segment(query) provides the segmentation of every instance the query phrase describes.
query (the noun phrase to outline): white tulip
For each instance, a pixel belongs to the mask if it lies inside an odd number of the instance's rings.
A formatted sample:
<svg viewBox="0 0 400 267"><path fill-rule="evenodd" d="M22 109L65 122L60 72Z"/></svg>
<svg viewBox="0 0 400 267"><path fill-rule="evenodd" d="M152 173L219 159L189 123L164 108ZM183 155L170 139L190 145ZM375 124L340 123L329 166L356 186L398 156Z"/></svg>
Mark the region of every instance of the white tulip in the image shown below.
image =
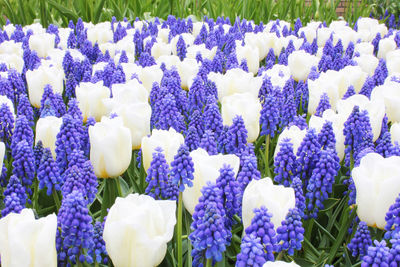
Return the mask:
<svg viewBox="0 0 400 267"><path fill-rule="evenodd" d="M36 124L36 129L35 144L37 144L39 140L40 141L42 142L44 148L49 148L51 151L54 159L56 157L55 148L55 144L57 135L60 130L62 123L62 118L60 118L53 116L49 116L45 117L39 118Z"/></svg>
<svg viewBox="0 0 400 267"><path fill-rule="evenodd" d="M267 177L259 180L252 180L247 186L243 194L242 216L243 224L243 228L246 229L251 223L251 221L254 216L254 209L263 206L265 206L272 215L271 222L274 224L275 230L279 227L289 211L291 209L295 208L295 193L293 188L287 187L280 185L274 185L271 178Z"/></svg>
<svg viewBox="0 0 400 267"><path fill-rule="evenodd" d="M105 222L103 236L108 254L116 267L122 267L126 266L135 267L149 267L158 266L162 261L165 256L167 248L167 243L172 239L176 222L176 202L169 200L156 200L149 196L136 194L131 194L124 198L118 197L113 205L110 209Z"/></svg>
<svg viewBox="0 0 400 267"><path fill-rule="evenodd" d="M6 104L8 107L11 113L13 114L14 120L15 121L16 116L14 112L14 105L12 101L6 96L4 95L0 95L0 107L2 104Z"/></svg>
<svg viewBox="0 0 400 267"><path fill-rule="evenodd" d="M3 32L4 30L7 34L9 38L10 38L12 34L15 30L16 28L14 24L10 23L8 24L3 26Z"/></svg>
<svg viewBox="0 0 400 267"><path fill-rule="evenodd" d="M111 27L111 23L109 22L101 22L103 23L99 23L94 26L87 29L87 39L92 42L93 46L95 43L102 44L106 43L112 41L113 41L113 33Z"/></svg>
<svg viewBox="0 0 400 267"><path fill-rule="evenodd" d="M386 60L387 60L387 56L389 52L394 51L397 47L397 45L393 38L385 38L380 40L378 48L378 55L377 53L378 58L383 58Z"/></svg>
<svg viewBox="0 0 400 267"><path fill-rule="evenodd" d="M321 74L319 78L315 80L308 80L309 99L308 108L308 113L312 115L315 113L323 93L327 93L332 108L335 108L337 101L341 98L340 95L339 85L340 85L342 78L342 74L336 71L330 70L326 72Z"/></svg>
<svg viewBox="0 0 400 267"><path fill-rule="evenodd" d="M83 120L86 121L88 117L92 116L97 120L95 121L100 121L101 117L106 114L107 110L105 104L104 106L103 100L110 97L110 89L103 85L103 81L100 81L94 84L90 82L82 82L75 88L77 101L78 101L78 105L81 111L83 116Z"/></svg>
<svg viewBox="0 0 400 267"><path fill-rule="evenodd" d="M379 62L379 60L373 55L362 54L361 56L357 57L354 58L354 60L360 68L370 76L373 76L376 68L378 66ZM389 66L388 64L388 68L389 70Z"/></svg>
<svg viewBox="0 0 400 267"><path fill-rule="evenodd" d="M184 142L184 138L182 134L178 133L172 128L168 130L160 130L154 129L151 135L143 137L141 142L142 154L143 168L147 171L154 156L152 155L157 147L161 147L167 162L169 164L172 162L179 148Z"/></svg>
<svg viewBox="0 0 400 267"><path fill-rule="evenodd" d="M63 87L64 73L63 69L56 66L52 66L40 65L37 69L33 70L28 70L26 73L27 86L28 86L29 99L32 105L37 108L41 108L41 102L42 96L44 92L44 88L47 84L51 85L54 93L63 94Z"/></svg>
<svg viewBox="0 0 400 267"><path fill-rule="evenodd" d="M393 145L394 144L397 142L400 146L400 123L396 123L398 122L391 124L390 132Z"/></svg>
<svg viewBox="0 0 400 267"><path fill-rule="evenodd" d="M259 65L259 51L257 47L249 46L251 45L246 45L242 46L240 41L236 41L236 56L239 64L241 64L242 60L246 60L249 72L255 75L258 73Z"/></svg>
<svg viewBox="0 0 400 267"><path fill-rule="evenodd" d="M22 42L16 42L13 40L9 40L11 41L3 41L0 45L0 54L15 54L21 56L23 55Z"/></svg>
<svg viewBox="0 0 400 267"><path fill-rule="evenodd" d="M343 69L339 71L342 79L340 80L339 89L339 96L342 98L347 91L349 86L351 85L353 86L356 93L360 91L366 80L368 75L368 73L364 72L360 66L347 66L343 68Z"/></svg>
<svg viewBox="0 0 400 267"><path fill-rule="evenodd" d="M383 97L386 110L386 114L390 122L400 122L400 112L399 108L400 102L400 83L394 82L385 82L385 84L380 86L375 87L372 92L371 95L372 99L375 95L381 95L375 97L379 97L381 96Z"/></svg>
<svg viewBox="0 0 400 267"><path fill-rule="evenodd" d="M256 97L258 97L259 90L262 84L262 77L255 77L250 73L246 72L239 68L230 69L224 74L216 73L212 72L208 74L208 78L215 83L217 88L218 94L218 99L222 100L226 96L232 95L236 93L250 93Z"/></svg>
<svg viewBox="0 0 400 267"><path fill-rule="evenodd" d="M368 115L372 129L373 137L374 142L379 136L381 131L382 121L385 114L385 106L383 98L380 94L376 94L376 96L371 96L371 100L366 97L367 96L357 94L350 97L345 100L339 100L337 104L337 110L339 114L345 118L348 118L352 111L355 106L359 106L360 110L366 110L368 113Z"/></svg>
<svg viewBox="0 0 400 267"><path fill-rule="evenodd" d="M27 25L23 27L23 32L26 34L30 29L33 33L34 34L38 34L45 33L46 31L45 27L44 29L43 26L38 22L34 23L29 25Z"/></svg>
<svg viewBox="0 0 400 267"><path fill-rule="evenodd" d="M387 53L386 59L386 63L389 75L391 75L395 73L400 73L400 49L396 49L398 50L391 51Z"/></svg>
<svg viewBox="0 0 400 267"><path fill-rule="evenodd" d="M151 54L155 59L159 59L162 56L168 56L172 54L172 48L171 44L163 42L163 41L160 40L153 44L153 45L151 49Z"/></svg>
<svg viewBox="0 0 400 267"><path fill-rule="evenodd" d="M355 46L354 53L359 53L361 55L373 55L374 50L374 46L371 43L367 42L360 42L362 43L357 43Z"/></svg>
<svg viewBox="0 0 400 267"><path fill-rule="evenodd" d="M141 148L141 144L142 138L150 134L150 129L151 107L148 102L141 102L143 103L137 102L139 103L125 104L121 105L113 109L110 113L115 113L122 118L125 126L129 128L131 134L132 142L132 148L133 150Z"/></svg>
<svg viewBox="0 0 400 267"><path fill-rule="evenodd" d="M308 76L310 72L312 67L317 67L318 65L318 59L316 56L308 54L303 50L298 50L300 51L295 51L289 55L288 60L288 65L290 69L290 71L293 77L296 81L300 81L300 80L304 81Z"/></svg>
<svg viewBox="0 0 400 267"><path fill-rule="evenodd" d="M24 60L23 60L22 56L21 56L17 54L0 54L0 63L2 63L6 64L8 68L12 68L16 69L19 73L22 73L23 68L24 64Z"/></svg>
<svg viewBox="0 0 400 267"><path fill-rule="evenodd" d="M90 160L93 166L96 176L100 178L116 177L122 174L129 166L132 154L132 140L130 130L124 126L122 118L117 117L113 119L110 119L106 117L102 117L101 121L92 126L89 127L90 151Z"/></svg>
<svg viewBox="0 0 400 267"><path fill-rule="evenodd" d="M220 174L219 171L225 163L226 164L230 165L234 172L236 177L239 169L240 161L236 155L232 154L224 155L220 154L216 155L209 155L208 152L201 148L198 148L190 153L194 164L194 172L193 187L187 187L183 193L183 202L185 207L191 215L193 214L196 206L201 195L201 189L205 186L208 181L215 183Z"/></svg>
<svg viewBox="0 0 400 267"><path fill-rule="evenodd" d="M53 34L47 33L43 33L41 34L34 34L30 36L29 41L29 48L32 50L36 51L37 55L42 58L48 57L47 56L49 51L55 48L55 37L57 37Z"/></svg>
<svg viewBox="0 0 400 267"><path fill-rule="evenodd" d="M189 33L181 33L183 34L179 34L173 37L169 43L170 43L172 50L173 54L176 55L177 55L177 43L180 37L182 37L187 48L187 46L189 46L193 45L194 39L193 35Z"/></svg>
<svg viewBox="0 0 400 267"><path fill-rule="evenodd" d="M237 93L232 95L224 97L221 102L221 117L222 115L224 125L232 125L234 118L238 115L242 116L247 132L247 142L249 143L254 142L257 138L259 134L260 130L259 120L262 107L257 96L256 98L252 93Z"/></svg>
<svg viewBox="0 0 400 267"><path fill-rule="evenodd" d="M212 60L216 53L217 47L218 46L215 46L211 49L207 49L205 46L205 44L201 44L199 45L193 45L188 47L186 57L189 58L196 59L197 54L199 53L201 54L203 59L208 58L206 59Z"/></svg>
<svg viewBox="0 0 400 267"><path fill-rule="evenodd" d="M53 267L57 266L56 238L57 222L57 218L55 214L52 214L36 220L32 209L23 209L20 214L11 213L4 217L0 221L0 253L2 266L7 267L34 266L32 267Z"/></svg>
<svg viewBox="0 0 400 267"><path fill-rule="evenodd" d="M68 48L68 39L72 30L73 29L67 28L59 28L58 31L59 31L58 36L59 34L60 41L58 45L58 47L62 49L63 50L67 50Z"/></svg>
<svg viewBox="0 0 400 267"><path fill-rule="evenodd" d="M293 144L293 151L296 156L296 154L298 149L306 134L307 130L306 128L302 130L298 127L294 125L295 126L285 127L281 134L279 136L277 141L277 145L274 154L274 159L280 150L281 145L280 145L283 141L284 139L289 138L291 143Z"/></svg>
<svg viewBox="0 0 400 267"><path fill-rule="evenodd" d="M5 144L2 142L0 142L0 177L2 172L3 163L5 152Z"/></svg>
<svg viewBox="0 0 400 267"><path fill-rule="evenodd" d="M369 153L360 160L360 165L352 170L352 176L356 189L356 194L357 214L361 221L365 221L370 226L377 227L382 229L386 226L385 216L390 206L394 203L400 192L400 156L393 156L388 158L384 158L380 155L376 153Z"/></svg>
<svg viewBox="0 0 400 267"><path fill-rule="evenodd" d="M344 123L347 119L347 118L336 113L333 109L328 109L323 112L322 118L314 115L312 115L309 121L309 128L315 128L318 135L326 121L332 122L332 126L335 137L336 142L335 147L337 154L340 160L344 159L344 153L345 147L344 143L345 137L343 133Z"/></svg>
<svg viewBox="0 0 400 267"><path fill-rule="evenodd" d="M261 77L265 78L265 75L269 77L273 87L278 87L281 89L285 86L286 82L291 78L291 71L289 67L284 65L279 64L275 64L273 67L267 70L262 72Z"/></svg>
<svg viewBox="0 0 400 267"><path fill-rule="evenodd" d="M138 103L148 103L149 96L149 92L147 90L137 79L132 79L134 80L130 80L123 84L116 84L112 85L112 92L113 98L105 98L101 100L105 106L107 111L106 114L111 114L114 110L123 105Z"/></svg>

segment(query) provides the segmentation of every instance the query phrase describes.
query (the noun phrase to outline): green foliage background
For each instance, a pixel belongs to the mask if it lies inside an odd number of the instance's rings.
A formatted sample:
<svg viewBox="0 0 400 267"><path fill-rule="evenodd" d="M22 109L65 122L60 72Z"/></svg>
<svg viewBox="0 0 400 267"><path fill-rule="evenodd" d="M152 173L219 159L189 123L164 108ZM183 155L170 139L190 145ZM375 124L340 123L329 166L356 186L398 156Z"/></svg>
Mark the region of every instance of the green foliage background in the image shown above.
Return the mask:
<svg viewBox="0 0 400 267"><path fill-rule="evenodd" d="M12 23L24 25L33 23L36 19L45 27L51 23L66 27L70 19L75 21L80 17L85 21L96 23L109 20L114 16L119 20L126 18L133 21L137 16L141 19L148 19L155 17L166 19L168 15L174 15L183 18L193 14L198 20L205 16L216 18L220 16L230 17L232 21L237 17L253 20L256 24L261 21L266 22L272 19L281 19L293 22L298 17L302 20L303 24L311 20L323 20L328 23L337 18L336 8L341 0L313 0L309 2L302 0L178 0L59 0L0 0L0 23L4 24L8 18ZM353 22L360 16L368 16L373 9L378 11L387 6L396 7L395 1L382 0L384 4L379 4L371 0L346 0L348 7L344 16L347 21Z"/></svg>

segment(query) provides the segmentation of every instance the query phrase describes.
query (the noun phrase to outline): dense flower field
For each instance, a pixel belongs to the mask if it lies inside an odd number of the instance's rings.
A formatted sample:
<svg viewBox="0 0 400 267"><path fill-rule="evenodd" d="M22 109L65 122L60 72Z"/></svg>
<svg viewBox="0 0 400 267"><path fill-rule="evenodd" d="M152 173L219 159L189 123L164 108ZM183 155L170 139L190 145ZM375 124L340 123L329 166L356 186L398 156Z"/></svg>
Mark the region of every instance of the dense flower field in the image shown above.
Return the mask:
<svg viewBox="0 0 400 267"><path fill-rule="evenodd" d="M390 28L371 18L359 18L353 28L344 21L334 21L329 25L315 20L304 25L298 19L294 25L279 20L257 25L250 21L206 18L200 22L170 16L166 21L113 21L95 24L71 21L68 28L60 28L52 24L44 29L39 23L22 27L8 23L0 33L0 248L1 266L240 266L399 266L400 260L400 109L400 35L394 16Z"/></svg>

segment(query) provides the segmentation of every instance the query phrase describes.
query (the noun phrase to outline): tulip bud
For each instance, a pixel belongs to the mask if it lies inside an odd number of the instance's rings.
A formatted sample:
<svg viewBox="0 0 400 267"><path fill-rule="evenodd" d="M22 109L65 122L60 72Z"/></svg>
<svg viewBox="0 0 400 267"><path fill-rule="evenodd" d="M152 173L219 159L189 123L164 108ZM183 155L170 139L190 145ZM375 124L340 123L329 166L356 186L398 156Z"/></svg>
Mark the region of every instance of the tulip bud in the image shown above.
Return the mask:
<svg viewBox="0 0 400 267"><path fill-rule="evenodd" d="M37 69L31 70L26 71L26 78L28 87L29 97L31 103L34 107L39 108L41 107L41 102L42 96L44 92L44 88L47 84L51 85L54 93L63 94L63 87L64 71L56 66L51 66L41 65Z"/></svg>
<svg viewBox="0 0 400 267"><path fill-rule="evenodd" d="M55 48L55 37L57 37L53 34L47 33L42 33L40 34L34 34L29 37L29 48L32 50L36 51L37 55L42 58L44 58L48 56L48 52Z"/></svg>
<svg viewBox="0 0 400 267"><path fill-rule="evenodd" d="M98 122L102 116L106 114L106 108L102 100L110 97L110 92L109 88L105 87L102 81L100 81L94 84L89 82L81 82L76 88L76 96L78 101L78 105L82 113L83 117L83 121L86 122L87 118L91 116L95 118Z"/></svg>
<svg viewBox="0 0 400 267"><path fill-rule="evenodd" d="M143 137L141 143L142 155L143 167L147 171L150 166L150 162L153 160L152 155L157 147L161 147L164 153L167 163L170 164L173 160L179 148L184 142L184 138L182 134L178 133L172 128L168 130L156 130L158 129L153 130L151 135Z"/></svg>
<svg viewBox="0 0 400 267"><path fill-rule="evenodd" d="M257 97L249 93L237 93L232 95L224 97L222 100L221 113L223 120L224 125L231 125L234 118L238 115L242 116L246 129L248 133L247 142L254 142L257 138L259 134L260 130L259 120L262 107Z"/></svg>
<svg viewBox="0 0 400 267"><path fill-rule="evenodd" d="M57 218L55 214L51 214L46 217L36 220L32 209L23 209L20 214L12 213L9 214L0 220L0 248L1 262L2 266L9 267L29 266L38 267L53 267L57 266L57 256L55 243L57 224Z"/></svg>
<svg viewBox="0 0 400 267"><path fill-rule="evenodd" d="M132 149L132 141L130 132L128 128L124 126L122 118L117 117L113 119L102 117L101 122L89 127L90 153L90 160L93 166L96 176L100 178L116 177L122 174L129 166L131 159Z"/></svg>
<svg viewBox="0 0 400 267"><path fill-rule="evenodd" d="M309 54L302 50L298 50L300 51L295 51L289 55L288 60L288 65L290 69L292 75L295 80L298 81L307 79L312 67L317 67L318 65L318 58L315 56Z"/></svg>
<svg viewBox="0 0 400 267"><path fill-rule="evenodd" d="M60 118L53 116L46 116L48 117L39 118L39 119L36 124L36 131L35 144L37 144L39 140L40 141L42 142L44 148L45 147L50 148L51 151L54 159L56 157L55 148L55 144L57 135L60 130L62 123L62 118Z"/></svg>
<svg viewBox="0 0 400 267"><path fill-rule="evenodd" d="M194 164L194 172L193 174L194 178L192 187L187 187L183 193L183 201L185 208L190 212L188 213L193 214L196 206L201 195L201 189L205 186L208 181L214 182L215 183L220 174L219 170L223 167L224 164L228 164L232 167L236 177L239 169L240 161L236 155L232 154L224 155L220 154L216 155L209 155L203 148L199 148L190 153Z"/></svg>
<svg viewBox="0 0 400 267"><path fill-rule="evenodd" d="M289 210L295 208L295 194L293 188L285 187L281 185L274 185L270 177L257 180L252 180L246 188L243 195L242 215L244 230L251 224L251 221L254 216L253 210L262 206L265 206L272 215L271 220L276 230L281 224L281 223L285 218Z"/></svg>
<svg viewBox="0 0 400 267"><path fill-rule="evenodd" d="M369 153L360 160L360 165L352 170L352 176L356 189L357 195L356 193L357 214L361 221L366 222L368 226L377 227L383 230L386 224L385 216L388 211L390 206L395 203L396 198L400 193L400 156L393 156L388 158L384 158L380 155L376 153Z"/></svg>
<svg viewBox="0 0 400 267"><path fill-rule="evenodd" d="M108 254L112 260L114 266L130 266L151 267L159 265L165 256L167 248L167 243L172 239L176 222L176 202L169 200L156 200L149 196L136 194L131 194L124 198L118 197L108 213L104 228L103 236Z"/></svg>

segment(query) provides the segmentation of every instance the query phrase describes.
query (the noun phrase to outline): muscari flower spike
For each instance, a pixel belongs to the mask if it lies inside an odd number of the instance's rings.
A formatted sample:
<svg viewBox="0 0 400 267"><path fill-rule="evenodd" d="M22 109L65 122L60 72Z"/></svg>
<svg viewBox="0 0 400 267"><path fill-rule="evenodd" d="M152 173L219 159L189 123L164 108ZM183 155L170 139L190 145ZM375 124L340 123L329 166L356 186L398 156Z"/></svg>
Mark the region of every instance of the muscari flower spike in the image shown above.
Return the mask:
<svg viewBox="0 0 400 267"><path fill-rule="evenodd" d="M292 180L296 173L296 157L293 151L293 145L288 137L280 143L280 149L276 156L274 160L274 167L275 167L274 171L277 175L273 178L277 183L282 184L287 187L291 184Z"/></svg>
<svg viewBox="0 0 400 267"><path fill-rule="evenodd" d="M396 234L400 232L400 195L399 195L391 206L386 214L385 219L386 223L385 228L386 231L385 236L386 239L390 239L394 237Z"/></svg>
<svg viewBox="0 0 400 267"><path fill-rule="evenodd" d="M62 124L56 138L55 148L56 156L56 161L59 167L61 174L67 168L70 157L74 149L81 149L81 137L82 139L81 132L82 132L80 122L72 117L67 113L63 118Z"/></svg>
<svg viewBox="0 0 400 267"><path fill-rule="evenodd" d="M175 97L170 93L169 93L165 96L164 96L159 105L160 114L159 114L157 126L158 129L168 130L171 126L173 128L178 132L183 132L186 128L183 115L180 113L177 104Z"/></svg>
<svg viewBox="0 0 400 267"><path fill-rule="evenodd" d="M265 98L262 109L260 113L261 135L268 135L272 138L274 137L278 129L280 120L280 111L279 107L277 103L276 97L271 95L267 95Z"/></svg>
<svg viewBox="0 0 400 267"><path fill-rule="evenodd" d="M321 117L324 111L331 108L331 107L327 93L323 93L321 96L320 101L316 109L316 111L315 115Z"/></svg>
<svg viewBox="0 0 400 267"><path fill-rule="evenodd" d="M370 232L366 223L362 221L361 221L358 226L355 234L348 245L348 248L351 252L353 257L357 257L358 255L361 257L367 255L368 249L372 244L372 242Z"/></svg>
<svg viewBox="0 0 400 267"><path fill-rule="evenodd" d="M106 265L108 264L108 252L107 254L105 243L103 239L104 222L102 223L98 221L96 221L94 225L94 233L93 238L94 246L92 250L92 253L88 253L94 256L93 257L97 263L102 263Z"/></svg>
<svg viewBox="0 0 400 267"><path fill-rule="evenodd" d="M14 160L12 164L13 168L13 174L21 179L23 185L27 187L29 195L31 193L29 186L33 185L32 184L34 179L35 173L36 168L34 155L33 148L26 140L21 140L16 146L14 154Z"/></svg>
<svg viewBox="0 0 400 267"><path fill-rule="evenodd" d="M318 141L321 146L322 150L325 150L330 149L335 150L336 140L335 135L333 131L333 127L332 122L326 120L319 134L318 135Z"/></svg>
<svg viewBox="0 0 400 267"><path fill-rule="evenodd" d="M176 45L177 55L182 62L186 57L187 50L186 48L186 44L182 36L183 35L180 35Z"/></svg>
<svg viewBox="0 0 400 267"><path fill-rule="evenodd" d="M194 175L193 177L194 169L194 164L190 155L189 150L187 146L183 144L179 148L177 153L174 157L174 159L171 163L171 167L170 176L172 178L172 182L178 186L180 192L184 192L185 186L192 187L193 183Z"/></svg>
<svg viewBox="0 0 400 267"><path fill-rule="evenodd" d="M380 242L378 240L374 240L374 245L369 246L367 251L367 255L363 256L362 259L361 267L376 266L390 266L391 261L392 261L390 252L389 247L387 247L385 239Z"/></svg>
<svg viewBox="0 0 400 267"><path fill-rule="evenodd" d="M203 107L206 102L205 87L203 79L200 76L196 76L193 80L193 82L189 90L188 95L191 110L197 109L201 111Z"/></svg>
<svg viewBox="0 0 400 267"><path fill-rule="evenodd" d="M193 259L193 266L202 266L203 260L206 259L212 259L213 263L217 262L222 260L222 254L226 249L227 245L230 243L231 233L226 229L225 224L226 217L222 197L221 198L222 192L214 183L208 182L201 190L202 194L193 214L193 221L191 225L192 232L189 237L193 245L192 255Z"/></svg>
<svg viewBox="0 0 400 267"><path fill-rule="evenodd" d="M306 182L305 186L307 185L307 181L310 177L318 159L318 153L320 149L321 145L319 144L317 135L314 128L307 129L306 135L300 145L297 151L297 169L296 173L298 173L301 179Z"/></svg>
<svg viewBox="0 0 400 267"><path fill-rule="evenodd" d="M215 133L210 130L205 130L205 131L201 140L200 139L199 147L207 151L209 155L214 155L218 154L217 147L217 143L214 134Z"/></svg>
<svg viewBox="0 0 400 267"><path fill-rule="evenodd" d="M380 59L377 67L375 70L373 77L375 82L375 86L383 85L385 80L388 76L388 70L387 68L385 59L381 58L383 59Z"/></svg>
<svg viewBox="0 0 400 267"><path fill-rule="evenodd" d="M242 240L241 245L241 251L237 256L236 267L262 267L266 261L264 255L264 249L261 243L261 239L253 235L245 235Z"/></svg>
<svg viewBox="0 0 400 267"><path fill-rule="evenodd" d="M33 135L33 131L29 124L29 122L25 116L21 115L16 118L16 119L14 131L11 140L11 147L12 155L14 156L16 151L16 147L19 142L23 140L27 142L29 146L33 146L33 140L34 136Z"/></svg>
<svg viewBox="0 0 400 267"><path fill-rule="evenodd" d="M236 179L235 174L233 168L229 165L224 164L219 171L220 174L216 181L217 186L222 192L222 197L224 205L226 212L226 217L225 224L228 230L231 228L234 222L233 216L240 213L240 200L241 192L239 188L239 184Z"/></svg>
<svg viewBox="0 0 400 267"><path fill-rule="evenodd" d="M312 175L307 186L306 198L308 199L307 209L310 214L310 217L316 218L319 210L324 208L323 202L328 198L328 194L332 193L332 187L335 182L335 178L337 174L340 167L340 162L339 158L334 150L328 150L319 151L318 160L314 169L313 170Z"/></svg>
<svg viewBox="0 0 400 267"><path fill-rule="evenodd" d="M14 125L14 118L13 111L11 111L8 105L4 103L0 105L0 140L2 140L5 144L7 148L9 148L11 141Z"/></svg>
<svg viewBox="0 0 400 267"><path fill-rule="evenodd" d="M259 170L257 168L257 158L253 155L245 155L243 160L243 164L241 164L241 168L237 176L237 180L241 190L243 193L245 189L249 183L253 180L257 180L261 179L261 174Z"/></svg>
<svg viewBox="0 0 400 267"><path fill-rule="evenodd" d="M347 90L345 94L343 95L342 99L344 100L350 97L351 96L356 94L355 90L353 85L350 85Z"/></svg>
<svg viewBox="0 0 400 267"><path fill-rule="evenodd" d="M282 221L282 225L277 228L277 237L276 235L277 243L277 252L284 251L288 251L289 255L293 256L295 250L300 250L302 246L302 242L304 238L304 229L302 224L300 212L297 208L293 208L295 209L290 209L284 221Z"/></svg>
<svg viewBox="0 0 400 267"><path fill-rule="evenodd" d="M274 261L274 257L273 253L276 248L276 234L273 223L271 221L272 214L268 212L268 210L264 205L259 208L254 208L254 216L250 224L245 230L246 235L253 235L261 239L261 243L264 249L264 256L266 261Z"/></svg>
<svg viewBox="0 0 400 267"><path fill-rule="evenodd" d="M34 121L34 115L32 107L26 94L21 94L19 97L19 102L17 108L17 116L18 116L22 115L26 117L29 122L29 126L33 126L34 124L33 119Z"/></svg>
<svg viewBox="0 0 400 267"><path fill-rule="evenodd" d="M57 247L59 261L65 263L69 261L73 264L77 264L78 261L81 262L93 263L93 258L84 251L87 250L92 250L94 246L93 238L94 232L92 222L92 218L89 214L89 211L87 207L87 202L84 198L83 193L77 190L64 197L58 214L58 228L62 231L57 231L56 244L56 249Z"/></svg>
<svg viewBox="0 0 400 267"><path fill-rule="evenodd" d="M391 140L391 136L390 132L385 132L381 137L377 139L376 144L375 151L384 157L388 157L392 156L392 149L393 145Z"/></svg>
<svg viewBox="0 0 400 267"><path fill-rule="evenodd" d="M9 180L7 187L4 191L3 193L4 197L4 208L1 212L2 217L4 217L11 212L18 213L23 209L25 208L26 203L27 199L26 192L24 188L21 183L20 179L16 176L12 175Z"/></svg>
<svg viewBox="0 0 400 267"><path fill-rule="evenodd" d="M226 149L228 153L235 154L240 154L243 149L245 149L245 147L247 143L247 133L248 133L243 119L242 116L238 115L233 118L231 127L230 125L227 133L228 141L229 142L225 145L225 149Z"/></svg>
<svg viewBox="0 0 400 267"><path fill-rule="evenodd" d="M204 109L203 122L204 120L204 129L213 131L217 136L218 138L221 133L223 129L223 120L216 100L214 96L210 96L208 97L207 98L207 103Z"/></svg>
<svg viewBox="0 0 400 267"><path fill-rule="evenodd" d="M146 183L147 181L148 185L145 191L146 194L151 196L156 199L169 199L177 196L169 195L168 189L171 185L169 185L169 180L168 175L170 171L162 149L158 146L153 154L153 158L150 164L150 166L147 172ZM178 185L174 183L173 187L174 186L178 187Z"/></svg>
<svg viewBox="0 0 400 267"><path fill-rule="evenodd" d="M195 150L199 147L200 141L199 136L195 127L189 125L189 128L186 134L185 140L185 144L189 149L191 151Z"/></svg>
<svg viewBox="0 0 400 267"><path fill-rule="evenodd" d="M61 191L61 185L62 181L58 166L55 162L49 148L44 148L42 157L39 164L37 172L37 178L39 182L39 189L44 189L42 188L47 187L47 192L46 190L47 195L51 195L54 189L56 191Z"/></svg>

